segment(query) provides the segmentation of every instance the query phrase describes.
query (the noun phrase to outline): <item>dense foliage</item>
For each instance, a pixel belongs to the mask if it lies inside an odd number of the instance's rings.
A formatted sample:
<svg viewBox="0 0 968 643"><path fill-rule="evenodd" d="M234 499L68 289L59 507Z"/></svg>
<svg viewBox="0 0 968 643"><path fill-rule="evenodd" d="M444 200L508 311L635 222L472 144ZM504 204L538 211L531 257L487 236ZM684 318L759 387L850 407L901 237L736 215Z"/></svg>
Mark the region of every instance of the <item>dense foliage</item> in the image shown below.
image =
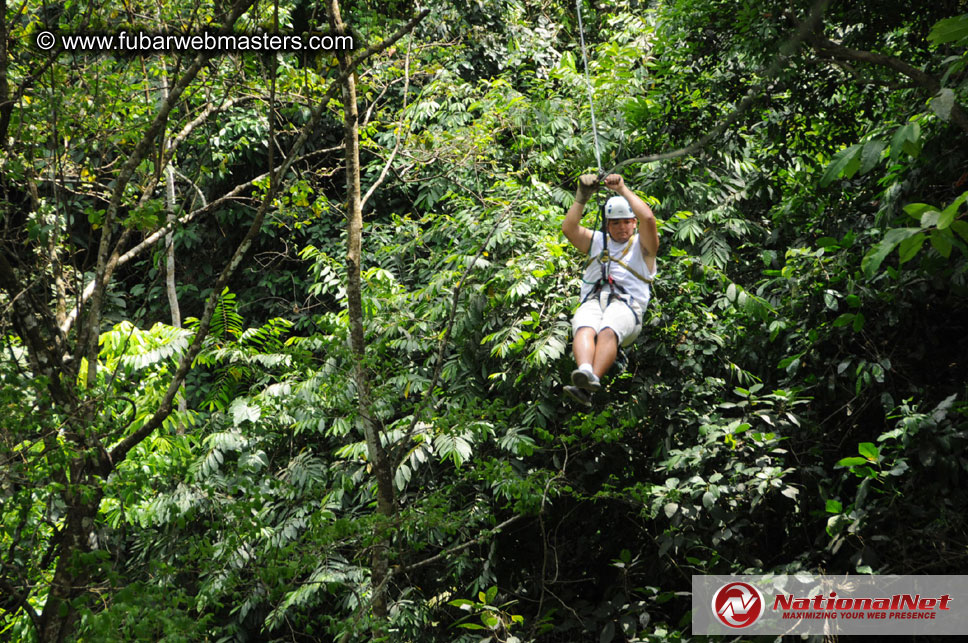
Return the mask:
<svg viewBox="0 0 968 643"><path fill-rule="evenodd" d="M17 641L656 641L690 639L690 575L739 572L966 573L968 380L968 3L952 0L910 12L891 2L669 0L582 5L603 162L652 203L660 224L659 276L642 337L588 412L563 400L561 386L573 366L568 345L582 259L559 232L578 175L596 164L575 7L570 2L430 0L425 17L404 2L344 2L340 11L355 40L355 75L332 53L41 51L37 33L230 32L321 33L335 25L335 2L66 2L56 6L28 0L0 6L0 350L0 634ZM348 135L359 139L363 198L361 317L353 313L348 228ZM356 83L359 134L351 133L339 94ZM377 478L389 465L391 490ZM360 322L365 350L351 336Z"/></svg>

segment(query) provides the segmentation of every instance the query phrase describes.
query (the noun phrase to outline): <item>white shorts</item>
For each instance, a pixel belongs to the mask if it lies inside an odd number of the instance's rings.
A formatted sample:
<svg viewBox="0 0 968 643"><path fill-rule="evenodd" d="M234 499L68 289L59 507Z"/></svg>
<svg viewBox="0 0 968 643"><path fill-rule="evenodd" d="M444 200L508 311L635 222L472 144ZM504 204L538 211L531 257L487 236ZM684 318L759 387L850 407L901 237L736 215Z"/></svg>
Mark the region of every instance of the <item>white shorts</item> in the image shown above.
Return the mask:
<svg viewBox="0 0 968 643"><path fill-rule="evenodd" d="M642 309L638 302L627 295L615 294L609 304L610 293L603 290L597 297L593 296L578 307L572 319L572 326L573 334L583 327L590 327L595 330L596 334L606 327L614 331L618 339L619 345L624 347L632 344L640 333L642 328Z"/></svg>

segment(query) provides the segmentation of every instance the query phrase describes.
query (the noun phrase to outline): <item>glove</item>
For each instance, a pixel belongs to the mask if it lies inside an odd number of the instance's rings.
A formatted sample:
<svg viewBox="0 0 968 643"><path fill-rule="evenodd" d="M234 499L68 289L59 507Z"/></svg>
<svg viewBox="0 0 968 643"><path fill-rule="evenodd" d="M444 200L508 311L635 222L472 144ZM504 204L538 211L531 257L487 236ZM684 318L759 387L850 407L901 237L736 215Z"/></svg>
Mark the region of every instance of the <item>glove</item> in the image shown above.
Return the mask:
<svg viewBox="0 0 968 643"><path fill-rule="evenodd" d="M584 206L598 188L599 185L598 176L594 174L584 174L579 177L579 182L576 194L576 201Z"/></svg>

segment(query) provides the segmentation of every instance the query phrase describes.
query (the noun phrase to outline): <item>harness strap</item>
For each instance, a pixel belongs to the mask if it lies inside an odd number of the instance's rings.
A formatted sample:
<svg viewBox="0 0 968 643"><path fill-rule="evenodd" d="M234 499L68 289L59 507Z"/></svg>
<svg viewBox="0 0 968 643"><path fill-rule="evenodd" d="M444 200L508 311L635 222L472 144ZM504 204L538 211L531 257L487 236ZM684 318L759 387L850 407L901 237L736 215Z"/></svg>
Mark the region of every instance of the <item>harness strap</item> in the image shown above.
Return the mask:
<svg viewBox="0 0 968 643"><path fill-rule="evenodd" d="M640 317L631 303L634 299L620 285L611 282L606 306L610 305L613 301L617 300L627 306L632 314L636 324L642 323ZM599 297L601 292L601 285L596 283L596 287L591 290L581 302L582 305L594 297ZM615 289L619 290L619 294L615 293Z"/></svg>
<svg viewBox="0 0 968 643"><path fill-rule="evenodd" d="M617 259L611 258L608 248L608 236L603 234L603 251L596 257L591 258L585 266L586 271L596 260L604 264L611 261L616 261L625 257L631 249L633 239L630 239L628 243L622 250Z"/></svg>
<svg viewBox="0 0 968 643"><path fill-rule="evenodd" d="M612 260L627 270L631 274L643 282L649 284L653 284L653 279L645 277L639 273L634 269L619 259Z"/></svg>
<svg viewBox="0 0 968 643"><path fill-rule="evenodd" d="M608 251L607 242L607 236L604 236L604 251L597 257L593 258L586 264L585 269L592 265L595 261L601 262L603 269L603 276L594 289L596 291L601 289L605 282L612 283L611 277L607 277L604 267L608 262L613 262L624 268L631 274L643 282L648 284L652 284L653 280L642 275L637 271L631 267L623 260L631 250L632 245L634 238L630 239L626 245L622 250L618 257L611 257Z"/></svg>

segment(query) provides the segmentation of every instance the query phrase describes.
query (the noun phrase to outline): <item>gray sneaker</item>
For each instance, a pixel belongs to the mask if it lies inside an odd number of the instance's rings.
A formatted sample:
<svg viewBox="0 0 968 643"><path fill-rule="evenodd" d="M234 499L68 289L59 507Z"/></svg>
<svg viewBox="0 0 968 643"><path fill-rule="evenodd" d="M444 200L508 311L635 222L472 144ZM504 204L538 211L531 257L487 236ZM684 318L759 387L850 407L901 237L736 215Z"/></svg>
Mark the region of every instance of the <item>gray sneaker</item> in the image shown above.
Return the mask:
<svg viewBox="0 0 968 643"><path fill-rule="evenodd" d="M594 373L590 373L581 369L574 369L571 374L571 381L574 386L590 392L598 391L601 387L600 380Z"/></svg>
<svg viewBox="0 0 968 643"><path fill-rule="evenodd" d="M584 406L589 407L591 406L591 397L589 393L582 389L575 386L569 386L563 386L563 391L574 400Z"/></svg>

